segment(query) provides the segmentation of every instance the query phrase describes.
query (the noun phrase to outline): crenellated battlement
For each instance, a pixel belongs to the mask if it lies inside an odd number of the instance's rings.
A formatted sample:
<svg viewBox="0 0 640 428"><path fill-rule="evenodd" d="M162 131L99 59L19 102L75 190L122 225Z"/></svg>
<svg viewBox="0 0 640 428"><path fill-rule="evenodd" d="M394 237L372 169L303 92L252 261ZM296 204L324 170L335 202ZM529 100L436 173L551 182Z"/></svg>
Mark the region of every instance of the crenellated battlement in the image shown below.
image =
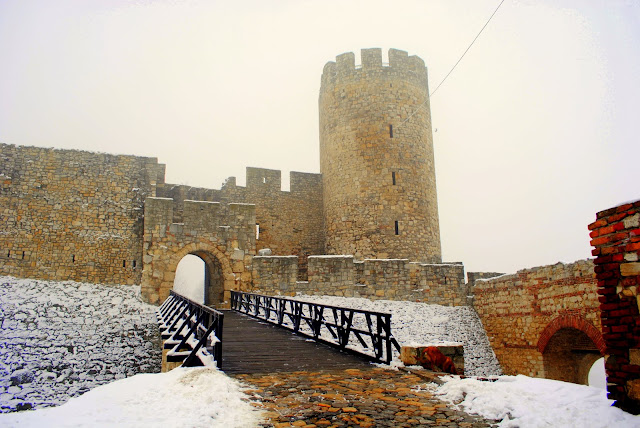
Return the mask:
<svg viewBox="0 0 640 428"><path fill-rule="evenodd" d="M184 200L180 206L171 198L148 197L145 201L145 219L144 224L145 234L156 233L161 235L167 231L174 234L179 235L186 233L193 235L217 230L221 228L229 228L253 233L255 228L255 204L231 203L227 204L216 202ZM183 223L174 223L174 213L175 209L182 209Z"/></svg>
<svg viewBox="0 0 640 428"><path fill-rule="evenodd" d="M402 78L416 78L426 80L427 72L424 61L417 56L409 56L406 51L394 49L389 49L388 53L389 63L384 63L382 59L382 50L378 48L361 49L361 65L356 65L355 60L355 55L352 51L338 55L335 62L331 61L326 64L323 70L322 79L322 86L329 85L341 79L361 78L371 73L382 73L386 72L395 75L389 77Z"/></svg>
<svg viewBox="0 0 640 428"><path fill-rule="evenodd" d="M321 186L322 179L321 174L290 171L290 191L282 191L282 172L279 170L251 167L246 167L246 187L238 186L236 177L229 177L222 186L222 190L243 189L258 193L263 192L280 192L296 194L308 192L310 186L313 187Z"/></svg>

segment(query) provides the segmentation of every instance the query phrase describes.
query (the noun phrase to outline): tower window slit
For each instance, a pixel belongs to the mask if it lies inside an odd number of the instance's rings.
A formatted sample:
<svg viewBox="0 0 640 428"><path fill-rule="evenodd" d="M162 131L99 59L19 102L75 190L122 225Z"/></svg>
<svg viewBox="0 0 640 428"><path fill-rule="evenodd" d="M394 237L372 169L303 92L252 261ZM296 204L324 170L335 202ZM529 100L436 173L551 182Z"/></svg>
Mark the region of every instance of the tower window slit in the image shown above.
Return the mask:
<svg viewBox="0 0 640 428"><path fill-rule="evenodd" d="M22 259L25 259L25 251L23 251L22 254Z"/></svg>
<svg viewBox="0 0 640 428"><path fill-rule="evenodd" d="M389 134L390 138L393 138L393 125L390 124L389 127Z"/></svg>
<svg viewBox="0 0 640 428"><path fill-rule="evenodd" d="M72 255L72 263L75 263L75 255Z"/></svg>
<svg viewBox="0 0 640 428"><path fill-rule="evenodd" d="M136 260L132 260L132 266L135 270L136 266Z"/></svg>
<svg viewBox="0 0 640 428"><path fill-rule="evenodd" d="M123 266L123 268L126 267L126 260L123 260L122 268Z"/></svg>
<svg viewBox="0 0 640 428"><path fill-rule="evenodd" d="M395 223L395 235L399 235L399 221L396 220Z"/></svg>
<svg viewBox="0 0 640 428"><path fill-rule="evenodd" d="M257 222L256 224L256 240L258 240L260 236L260 226Z"/></svg>
<svg viewBox="0 0 640 428"><path fill-rule="evenodd" d="M396 185L396 173L394 172L392 172L392 184L395 185Z"/></svg>

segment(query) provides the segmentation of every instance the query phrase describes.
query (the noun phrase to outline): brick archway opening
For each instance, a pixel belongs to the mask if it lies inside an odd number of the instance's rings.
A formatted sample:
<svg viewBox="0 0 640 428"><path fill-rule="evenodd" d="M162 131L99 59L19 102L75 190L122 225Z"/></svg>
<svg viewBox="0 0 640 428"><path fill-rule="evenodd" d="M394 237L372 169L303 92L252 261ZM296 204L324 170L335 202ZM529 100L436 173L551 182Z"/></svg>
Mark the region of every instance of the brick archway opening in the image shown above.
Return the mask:
<svg viewBox="0 0 640 428"><path fill-rule="evenodd" d="M604 342L600 331L587 320L578 316L568 315L563 315L552 321L543 332L538 343L538 350L542 353L545 378L587 385L589 372L594 362L604 355Z"/></svg>

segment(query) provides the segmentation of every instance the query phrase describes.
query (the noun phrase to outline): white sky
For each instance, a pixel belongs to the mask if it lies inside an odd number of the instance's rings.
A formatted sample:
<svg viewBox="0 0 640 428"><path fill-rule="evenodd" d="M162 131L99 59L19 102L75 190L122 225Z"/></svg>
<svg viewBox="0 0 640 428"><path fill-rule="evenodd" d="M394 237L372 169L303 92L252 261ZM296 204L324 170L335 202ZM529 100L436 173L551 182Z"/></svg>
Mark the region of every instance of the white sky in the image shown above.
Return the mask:
<svg viewBox="0 0 640 428"><path fill-rule="evenodd" d="M152 156L167 164L167 181L217 189L226 177L235 175L242 184L246 166L319 173L317 100L323 64L344 52L370 47L403 49L426 60L432 89L437 86L497 6L500 0L350 1L249 1L0 0L0 142ZM590 257L588 226L597 212L624 201L640 198L640 145L636 134L640 104L640 2L631 0L507 0L474 46L431 101L443 256L446 261L463 261L467 269L512 272L520 268Z"/></svg>

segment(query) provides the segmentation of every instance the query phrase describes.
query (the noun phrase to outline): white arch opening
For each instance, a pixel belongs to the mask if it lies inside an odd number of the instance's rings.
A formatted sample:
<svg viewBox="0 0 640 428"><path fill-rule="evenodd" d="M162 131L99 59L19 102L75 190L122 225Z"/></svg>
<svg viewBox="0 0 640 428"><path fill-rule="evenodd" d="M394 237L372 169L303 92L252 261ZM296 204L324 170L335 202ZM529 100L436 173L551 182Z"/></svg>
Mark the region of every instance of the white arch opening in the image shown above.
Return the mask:
<svg viewBox="0 0 640 428"><path fill-rule="evenodd" d="M182 258L177 267L174 282L173 290L178 293L198 303L205 304L205 278L206 272L205 263L200 257L190 254Z"/></svg>

